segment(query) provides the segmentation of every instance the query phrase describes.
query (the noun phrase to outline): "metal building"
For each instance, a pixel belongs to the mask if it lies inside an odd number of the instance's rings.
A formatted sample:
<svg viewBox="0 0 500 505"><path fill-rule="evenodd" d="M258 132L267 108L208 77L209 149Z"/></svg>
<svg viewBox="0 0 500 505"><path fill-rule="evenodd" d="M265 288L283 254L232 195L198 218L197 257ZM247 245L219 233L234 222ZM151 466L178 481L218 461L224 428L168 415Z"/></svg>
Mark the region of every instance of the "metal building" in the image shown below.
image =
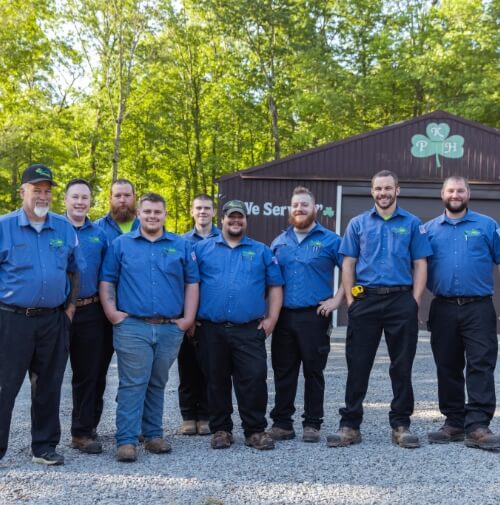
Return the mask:
<svg viewBox="0 0 500 505"><path fill-rule="evenodd" d="M219 188L219 210L227 200L236 198L244 201L249 212L248 235L267 244L287 226L290 195L296 185L305 185L315 194L318 208L318 220L325 226L342 235L350 219L373 206L370 190L370 181L373 174L384 169L393 170L400 177L401 193L399 199L400 206L420 217L423 223L444 211L439 194L442 180L449 175L462 175L469 179L471 186L471 208L500 220L500 131L442 111L436 111L425 115L306 151L222 177L218 180ZM500 284L497 280L496 301L500 303ZM427 314L428 296L420 313ZM345 315L341 310L339 324L345 324Z"/></svg>

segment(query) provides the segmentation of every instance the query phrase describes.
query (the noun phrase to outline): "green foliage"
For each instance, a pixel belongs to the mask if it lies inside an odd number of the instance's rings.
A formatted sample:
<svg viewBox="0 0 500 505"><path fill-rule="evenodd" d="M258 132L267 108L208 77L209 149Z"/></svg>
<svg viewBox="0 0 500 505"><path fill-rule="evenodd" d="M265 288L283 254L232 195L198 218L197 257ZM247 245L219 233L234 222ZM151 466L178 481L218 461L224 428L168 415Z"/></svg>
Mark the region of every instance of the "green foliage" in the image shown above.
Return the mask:
<svg viewBox="0 0 500 505"><path fill-rule="evenodd" d="M31 162L43 162L53 167L62 186L70 177L88 177L94 188L93 218L107 212L109 184L116 177L127 177L137 185L137 192L157 191L167 198L169 210L168 228L181 233L190 227L189 206L194 195L203 191L217 197L216 178L228 173L440 108L495 127L500 127L499 0L261 0L10 0L0 4L0 213L17 207L20 172ZM443 156L444 151L427 135L425 155ZM55 209L62 211L62 198L56 193Z"/></svg>

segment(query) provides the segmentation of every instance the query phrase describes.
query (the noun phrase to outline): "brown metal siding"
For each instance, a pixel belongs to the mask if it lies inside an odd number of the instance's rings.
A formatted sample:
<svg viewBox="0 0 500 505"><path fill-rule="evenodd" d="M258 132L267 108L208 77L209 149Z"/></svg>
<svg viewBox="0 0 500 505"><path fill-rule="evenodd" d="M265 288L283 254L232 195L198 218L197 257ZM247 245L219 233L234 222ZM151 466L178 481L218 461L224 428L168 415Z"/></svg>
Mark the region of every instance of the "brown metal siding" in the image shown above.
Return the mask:
<svg viewBox="0 0 500 505"><path fill-rule="evenodd" d="M247 232L250 237L268 244L288 225L288 209L283 209L283 215L273 215L271 210L290 205L291 194L294 188L299 185L304 185L312 191L316 198L316 202L320 207L318 214L318 220L328 228L334 230L336 217L335 213L337 184L332 181L280 180L266 180L262 179L248 180L235 178L219 183L219 223L221 218L220 210L226 201L233 199L241 199L249 205L252 203L259 208L259 214L248 215L248 228ZM333 216L324 215L324 212L329 206L333 212Z"/></svg>
<svg viewBox="0 0 500 505"><path fill-rule="evenodd" d="M387 169L395 171L403 179L416 180L420 179L435 180L454 174L464 175L472 180L496 182L500 181L500 131L479 125L442 111L437 111L427 115L317 148L235 174L221 178L222 181L232 177L254 178L323 179L337 180L358 178L363 179L370 178L372 174L380 170ZM416 158L411 155L411 138L416 134L426 134L426 126L431 123L447 123L450 128L449 135L461 135L464 139L464 156L455 160L439 156L441 167L437 168L435 156Z"/></svg>

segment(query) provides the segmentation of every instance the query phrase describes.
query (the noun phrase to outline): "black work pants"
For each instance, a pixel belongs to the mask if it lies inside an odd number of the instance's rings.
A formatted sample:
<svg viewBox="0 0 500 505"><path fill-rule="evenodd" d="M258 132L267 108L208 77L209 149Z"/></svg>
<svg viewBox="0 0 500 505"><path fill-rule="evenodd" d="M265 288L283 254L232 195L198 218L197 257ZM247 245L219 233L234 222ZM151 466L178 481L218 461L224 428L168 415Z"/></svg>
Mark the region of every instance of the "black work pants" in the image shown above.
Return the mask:
<svg viewBox="0 0 500 505"><path fill-rule="evenodd" d="M340 425L359 429L363 416L363 403L368 387L369 377L381 338L382 332L384 332L390 360L389 372L393 394L389 416L389 421L392 428L410 425L410 417L413 412L414 400L411 377L418 337L417 304L411 293L407 291L383 295L369 294L354 301L348 309L348 324L346 340L346 356L348 371L345 398L345 407L339 410L341 417Z"/></svg>
<svg viewBox="0 0 500 505"><path fill-rule="evenodd" d="M104 406L104 394L106 386L106 380L108 369L114 353L113 340L113 327L110 322L106 319L104 323L104 329L101 353L101 357L97 381L96 404L95 410L94 429L96 429L100 421L100 420Z"/></svg>
<svg viewBox="0 0 500 505"><path fill-rule="evenodd" d="M437 369L439 408L450 426L464 428L468 433L481 426L488 426L494 414L496 406L494 375L498 352L498 342L496 332L496 315L492 300L488 298L460 306L435 297L432 302L429 314L429 327L431 331L431 344ZM467 389L467 404L465 400L465 385ZM466 370L466 375L464 380L464 366Z"/></svg>
<svg viewBox="0 0 500 505"><path fill-rule="evenodd" d="M323 371L325 369L330 349L330 339L327 333L330 319L317 315L316 307L305 309L282 309L272 337L272 364L274 372L275 392L275 405L270 415L273 420L273 425L288 430L293 429L293 422L292 417L295 411L295 400L300 366L302 363L304 379L304 402L303 425L320 429L324 415L323 411L325 383Z"/></svg>
<svg viewBox="0 0 500 505"><path fill-rule="evenodd" d="M61 387L67 360L69 341L69 320L62 310L47 314L31 317L6 311L0 309L0 460L4 455L7 449L11 421L15 400L28 370L31 383L32 400L31 411L32 452L36 457L54 449L59 442L61 433L59 415Z"/></svg>
<svg viewBox="0 0 500 505"><path fill-rule="evenodd" d="M178 390L179 406L183 420L209 420L208 403L207 383L203 367L200 350L199 333L199 327L197 327L195 333L192 337L184 336L177 359L178 363L179 383Z"/></svg>
<svg viewBox="0 0 500 505"><path fill-rule="evenodd" d="M72 380L72 392L73 404L71 434L77 437L91 437L97 415L96 410L101 399L97 394L97 384L101 367L104 333L105 317L100 303L94 303L77 308L71 327L70 338L70 360L73 373Z"/></svg>
<svg viewBox="0 0 500 505"><path fill-rule="evenodd" d="M265 331L257 329L258 322L230 326L204 321L200 328L200 340L202 355L205 362L204 367L207 373L209 408L210 412L209 425L212 433L219 431L232 432L233 426L231 415L233 411L231 382L233 381L236 398L245 436L264 431L267 425L265 417L268 397L267 386L267 355L265 345Z"/></svg>

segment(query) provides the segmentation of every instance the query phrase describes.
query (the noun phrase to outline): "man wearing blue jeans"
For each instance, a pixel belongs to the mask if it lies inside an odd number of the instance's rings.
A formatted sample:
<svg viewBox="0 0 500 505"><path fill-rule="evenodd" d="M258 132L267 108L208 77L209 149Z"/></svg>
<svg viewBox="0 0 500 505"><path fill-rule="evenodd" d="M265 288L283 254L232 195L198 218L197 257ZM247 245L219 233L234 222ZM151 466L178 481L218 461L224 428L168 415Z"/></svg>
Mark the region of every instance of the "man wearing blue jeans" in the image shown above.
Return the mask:
<svg viewBox="0 0 500 505"><path fill-rule="evenodd" d="M159 195L150 192L140 199L138 214L140 225L135 231L121 236L113 242L106 255L101 274L100 297L107 317L113 325L113 343L117 355L119 379L116 420L117 461L130 462L137 460L136 450L140 433L145 437L145 450L157 454L170 452L170 446L163 436L162 423L165 385L168 379L168 370L176 358L184 333L194 322L198 301L198 270L196 260L189 243L181 237L165 231L163 226L166 216L165 200Z"/></svg>

